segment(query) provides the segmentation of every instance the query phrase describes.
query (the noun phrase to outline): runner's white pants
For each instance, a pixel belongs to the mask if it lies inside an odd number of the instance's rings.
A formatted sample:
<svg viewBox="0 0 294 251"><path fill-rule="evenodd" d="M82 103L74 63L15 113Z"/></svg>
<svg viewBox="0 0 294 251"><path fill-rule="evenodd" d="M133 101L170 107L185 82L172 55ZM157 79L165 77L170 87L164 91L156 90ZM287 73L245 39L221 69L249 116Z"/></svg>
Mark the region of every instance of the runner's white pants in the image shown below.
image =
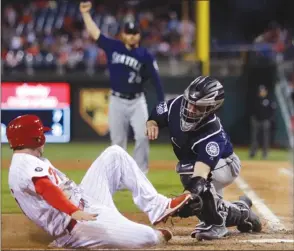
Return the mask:
<svg viewBox="0 0 294 251"><path fill-rule="evenodd" d="M89 206L86 205L84 210L88 212L98 213L97 221L78 222L71 232L61 237L54 241L53 246L63 247L80 248L107 247L105 248L139 248L153 246L160 243L160 232L148 226L136 223L125 218L117 209L113 201L112 195L121 187L129 189L132 193L134 203L144 212L147 214L151 223L155 222L164 211L168 204L170 199L158 193L151 183L137 165L133 158L124 150L120 147L115 145L109 147L96 159L88 170L80 185L83 191L84 196L89 203Z"/></svg>

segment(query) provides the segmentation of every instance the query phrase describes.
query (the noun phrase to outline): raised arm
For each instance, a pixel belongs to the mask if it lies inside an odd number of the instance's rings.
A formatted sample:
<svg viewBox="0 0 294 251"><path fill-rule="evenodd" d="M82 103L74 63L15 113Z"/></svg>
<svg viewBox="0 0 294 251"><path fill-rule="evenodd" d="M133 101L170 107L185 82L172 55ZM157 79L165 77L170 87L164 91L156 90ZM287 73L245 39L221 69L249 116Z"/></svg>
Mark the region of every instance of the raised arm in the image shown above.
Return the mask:
<svg viewBox="0 0 294 251"><path fill-rule="evenodd" d="M81 2L80 5L80 11L87 30L90 35L94 40L98 40L98 39L100 36L101 32L100 30L93 20L89 11L90 11L92 6L91 2L87 1L89 2Z"/></svg>
<svg viewBox="0 0 294 251"><path fill-rule="evenodd" d="M92 18L90 13L89 12L92 6L91 2L82 2L80 5L80 10L87 30L91 37L96 41L97 45L105 51L108 58L111 57L114 48L118 48L117 47L120 42L121 41L117 40L104 36L101 32L101 31L95 23Z"/></svg>

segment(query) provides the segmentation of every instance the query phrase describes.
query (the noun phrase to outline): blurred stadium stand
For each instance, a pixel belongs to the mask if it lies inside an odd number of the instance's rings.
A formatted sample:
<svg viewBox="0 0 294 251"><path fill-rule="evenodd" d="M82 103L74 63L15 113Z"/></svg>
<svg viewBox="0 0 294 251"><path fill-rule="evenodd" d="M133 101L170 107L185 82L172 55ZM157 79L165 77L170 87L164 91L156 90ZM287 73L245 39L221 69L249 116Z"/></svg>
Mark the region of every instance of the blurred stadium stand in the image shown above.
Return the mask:
<svg viewBox="0 0 294 251"><path fill-rule="evenodd" d="M31 75L36 71L54 71L59 74L75 71L86 71L89 75L105 70L106 59L103 50L99 49L89 37L84 28L77 1L55 1L40 0L36 1L3 1L2 16L1 58L3 74L7 74L22 70ZM294 2L288 1L288 7L285 1L266 1L262 4L255 1L249 4L244 0L229 0L219 1L211 0L211 72L217 75L240 75L249 53L257 53L270 54L274 57L282 57L287 71L292 72L294 55L293 38L294 17L289 10ZM120 1L110 0L106 1L100 0L92 11L92 15L104 34L111 37L118 37L121 24L128 20L136 20L140 23L142 30L142 44L155 54L158 60L162 75L185 75L195 73L195 58L194 54L195 40L195 11L192 1L187 0L188 6L186 13L182 9L181 1L172 0L152 1L142 0ZM262 34L276 11L275 18L281 21L283 27L272 41L264 41L258 44L253 44L254 40ZM258 15L262 12L262 16Z"/></svg>

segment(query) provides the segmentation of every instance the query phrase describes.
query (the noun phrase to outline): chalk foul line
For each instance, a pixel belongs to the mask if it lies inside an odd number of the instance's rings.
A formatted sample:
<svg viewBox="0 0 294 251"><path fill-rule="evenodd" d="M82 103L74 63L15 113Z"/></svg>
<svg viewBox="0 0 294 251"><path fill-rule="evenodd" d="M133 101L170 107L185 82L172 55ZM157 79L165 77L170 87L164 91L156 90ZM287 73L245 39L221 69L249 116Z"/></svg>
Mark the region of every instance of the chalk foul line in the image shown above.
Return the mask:
<svg viewBox="0 0 294 251"><path fill-rule="evenodd" d="M251 199L253 204L258 212L267 222L267 223L271 229L276 231L279 230L286 230L286 228L281 222L279 218L267 207L263 201L253 190L241 177L237 177L235 181L236 184L244 193L247 196Z"/></svg>

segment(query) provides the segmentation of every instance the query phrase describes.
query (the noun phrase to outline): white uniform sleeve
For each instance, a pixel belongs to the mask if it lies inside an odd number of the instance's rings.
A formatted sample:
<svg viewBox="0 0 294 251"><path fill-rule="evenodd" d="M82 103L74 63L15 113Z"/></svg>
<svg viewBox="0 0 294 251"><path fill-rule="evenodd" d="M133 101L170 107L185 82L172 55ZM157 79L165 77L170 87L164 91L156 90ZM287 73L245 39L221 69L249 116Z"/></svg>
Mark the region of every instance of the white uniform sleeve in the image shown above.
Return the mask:
<svg viewBox="0 0 294 251"><path fill-rule="evenodd" d="M32 156L28 156L26 160L25 166L27 183L29 184L28 186L29 190L34 191L35 191L34 183L33 183L32 179L35 177L48 177L54 185L58 186L61 190L63 190L68 197L71 197L72 191L76 186L76 185L73 181L69 180L67 176L63 173L54 167L48 159L40 158L40 159Z"/></svg>
<svg viewBox="0 0 294 251"><path fill-rule="evenodd" d="M26 190L28 189L30 191L35 192L35 187L33 182L33 178L36 177L46 177L50 178L49 171L49 165L45 163L39 159L33 156L27 155L22 159L22 168L20 169L23 174L21 175L23 178L20 186L24 189Z"/></svg>
<svg viewBox="0 0 294 251"><path fill-rule="evenodd" d="M43 177L48 176L49 178L49 165L40 160L39 159L32 156L32 158L28 157L26 163L25 162L25 167L26 173L28 178L31 179L34 177Z"/></svg>
<svg viewBox="0 0 294 251"><path fill-rule="evenodd" d="M25 164L24 168L26 173L26 176L30 183L34 177L48 177L52 182L54 184L57 186L64 182L64 176L61 172L57 172L57 168L53 167L49 161L44 161L44 159L40 159L33 156L27 156L25 160Z"/></svg>

